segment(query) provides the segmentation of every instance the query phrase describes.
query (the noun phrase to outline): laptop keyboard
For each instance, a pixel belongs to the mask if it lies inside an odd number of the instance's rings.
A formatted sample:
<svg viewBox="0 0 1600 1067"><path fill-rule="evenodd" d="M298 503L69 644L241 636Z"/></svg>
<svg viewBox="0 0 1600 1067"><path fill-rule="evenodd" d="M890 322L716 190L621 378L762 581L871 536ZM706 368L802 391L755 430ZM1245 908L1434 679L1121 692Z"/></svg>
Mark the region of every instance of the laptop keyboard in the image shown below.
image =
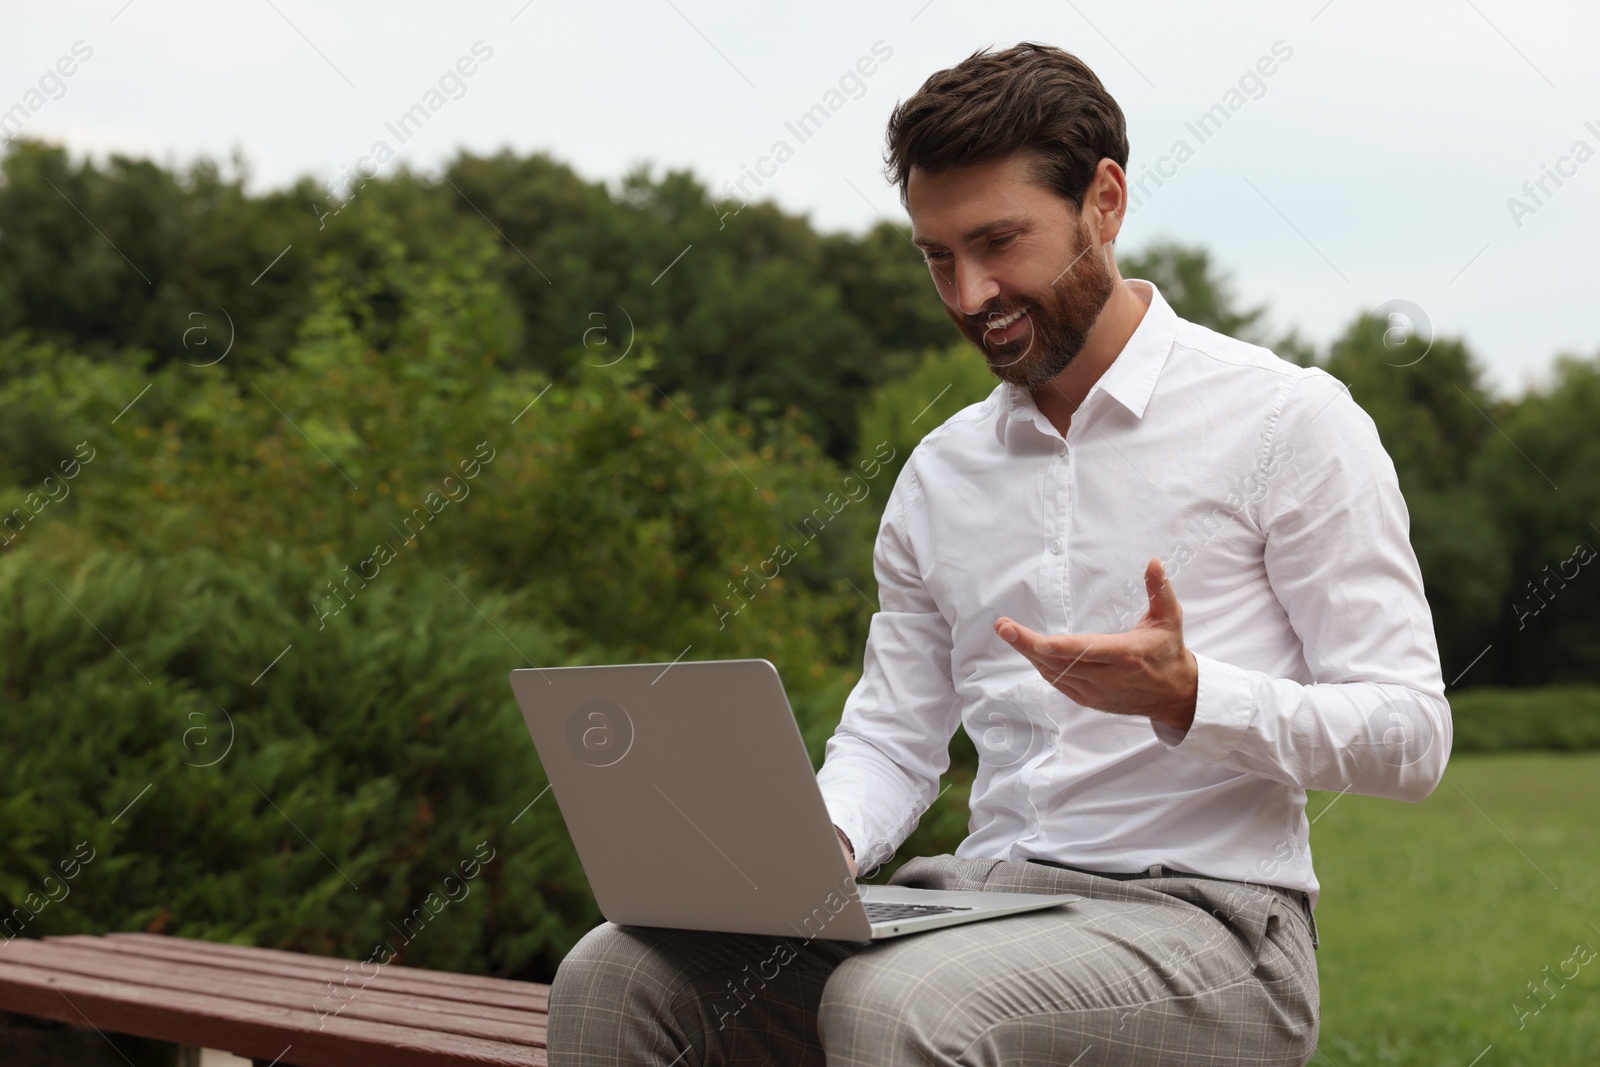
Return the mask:
<svg viewBox="0 0 1600 1067"><path fill-rule="evenodd" d="M875 923L908 919L960 911L973 910L969 907L883 902L863 902L870 922Z"/></svg>

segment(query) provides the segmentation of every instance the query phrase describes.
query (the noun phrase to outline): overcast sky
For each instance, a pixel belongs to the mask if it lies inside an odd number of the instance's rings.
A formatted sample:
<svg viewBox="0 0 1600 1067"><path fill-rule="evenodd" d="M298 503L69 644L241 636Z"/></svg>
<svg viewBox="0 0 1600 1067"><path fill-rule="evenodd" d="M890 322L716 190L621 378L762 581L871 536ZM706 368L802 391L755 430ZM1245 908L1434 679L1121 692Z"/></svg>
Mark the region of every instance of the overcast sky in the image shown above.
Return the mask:
<svg viewBox="0 0 1600 1067"><path fill-rule="evenodd" d="M98 155L114 150L184 164L200 155L244 155L256 189L282 185L305 173L330 183L382 141L412 167L431 171L458 149L548 151L589 178L614 181L639 162L691 170L716 190L745 176L745 190L807 215L823 230L860 229L883 217L906 221L881 171L882 127L889 110L931 74L981 47L1036 40L1074 51L1096 71L1128 115L1131 179L1158 168L1118 245L1133 249L1160 237L1207 246L1233 276L1241 296L1323 344L1359 310L1402 299L1422 308L1437 333L1464 336L1486 364L1493 387L1510 394L1546 375L1558 351L1593 357L1600 348L1594 241L1600 234L1599 8L1592 4L1498 0L1301 0L1204 4L1160 2L959 3L951 0L764 5L703 0L509 0L456 4L244 0L225 6L193 0L103 0L33 4L2 0L0 109L23 108L22 131ZM403 141L389 127L417 103L435 108ZM835 108L803 141L790 126L817 103ZM779 166L762 161L781 139L794 154Z"/></svg>

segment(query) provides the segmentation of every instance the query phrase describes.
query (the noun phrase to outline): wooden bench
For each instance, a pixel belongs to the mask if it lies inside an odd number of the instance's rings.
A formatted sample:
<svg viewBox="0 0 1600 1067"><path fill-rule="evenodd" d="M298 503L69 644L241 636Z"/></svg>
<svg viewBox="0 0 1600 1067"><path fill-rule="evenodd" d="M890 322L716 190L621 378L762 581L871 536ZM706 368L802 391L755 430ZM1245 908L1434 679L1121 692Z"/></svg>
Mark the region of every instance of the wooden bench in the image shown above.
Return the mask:
<svg viewBox="0 0 1600 1067"><path fill-rule="evenodd" d="M300 1067L487 1065L544 1065L548 985L373 964L149 934L21 938L0 944L0 1011L189 1046L224 1050L263 1066Z"/></svg>

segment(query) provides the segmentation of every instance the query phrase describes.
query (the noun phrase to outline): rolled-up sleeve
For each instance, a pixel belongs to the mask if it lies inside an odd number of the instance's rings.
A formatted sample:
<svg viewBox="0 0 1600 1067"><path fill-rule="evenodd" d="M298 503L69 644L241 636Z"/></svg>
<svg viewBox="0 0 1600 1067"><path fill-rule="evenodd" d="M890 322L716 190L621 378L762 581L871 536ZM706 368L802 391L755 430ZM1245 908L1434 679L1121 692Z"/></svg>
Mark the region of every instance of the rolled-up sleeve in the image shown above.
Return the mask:
<svg viewBox="0 0 1600 1067"><path fill-rule="evenodd" d="M1156 735L1175 751L1301 788L1351 792L1416 802L1438 785L1451 749L1452 729L1433 624L1418 564L1409 540L1409 518L1394 468L1371 419L1336 380L1321 372L1304 378L1287 396L1272 432L1277 441L1291 445L1293 459L1269 481L1259 509L1267 583L1302 645L1312 681L1305 684L1236 666L1196 653L1199 676L1195 720L1185 734L1158 725Z"/></svg>
<svg viewBox="0 0 1600 1067"><path fill-rule="evenodd" d="M846 700L839 725L828 741L818 781L832 820L852 841L859 869L865 873L888 859L909 834L936 796L939 778L949 765L949 743L959 722L959 701L950 681L952 629L924 584L911 536L923 504L914 453L899 475L887 501L876 540L873 560L880 608L872 617L866 643L862 676Z"/></svg>

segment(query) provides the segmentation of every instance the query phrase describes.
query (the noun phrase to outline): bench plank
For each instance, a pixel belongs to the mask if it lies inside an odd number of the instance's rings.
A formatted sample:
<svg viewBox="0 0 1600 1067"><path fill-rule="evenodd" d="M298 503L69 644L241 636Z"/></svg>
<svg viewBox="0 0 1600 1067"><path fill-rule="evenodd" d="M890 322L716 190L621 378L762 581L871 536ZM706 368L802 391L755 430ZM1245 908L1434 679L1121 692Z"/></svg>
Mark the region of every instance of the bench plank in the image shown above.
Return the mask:
<svg viewBox="0 0 1600 1067"><path fill-rule="evenodd" d="M301 966L292 961L280 961L275 954L257 960L247 955L211 952L205 943L178 938L165 938L170 944L76 935L46 939L48 943L91 947L128 957L223 968L246 974L314 982L323 995L328 997L327 982L339 986L348 979L348 992L377 991L427 998L443 1007L451 1002L518 1011L546 1012L548 1001L548 986L532 983L490 978L494 985L470 985L456 980L464 976L434 972L443 982L418 982L407 976L391 975L392 966L383 967L377 977L369 979L355 964L310 957L317 966Z"/></svg>
<svg viewBox="0 0 1600 1067"><path fill-rule="evenodd" d="M244 970L201 966L58 943L17 941L7 951L13 960L48 970L178 991L211 994L241 1001L311 1012L320 1021L324 1018L355 1018L412 1028L474 1036L493 1036L510 1043L544 1047L545 1011L521 1012L496 1007L478 1008L466 1001L442 1001L366 989L351 991L347 1002L327 994L325 985L311 980L256 976Z"/></svg>
<svg viewBox="0 0 1600 1067"><path fill-rule="evenodd" d="M192 951L247 960L253 966L270 960L300 968L342 973L346 967L355 970L359 962L294 951L265 948L146 933L116 933L93 939L111 945L140 945L171 949L177 947ZM382 968L384 974L448 989L455 985L466 990L528 990L547 991L547 986L478 975L452 973L388 964Z"/></svg>
<svg viewBox="0 0 1600 1067"><path fill-rule="evenodd" d="M305 992L344 975L345 961L151 935L119 935L106 938L79 937L17 940L0 945L0 1010L182 1044L223 1049L248 1058L298 1067L412 1067L548 1065L543 1044L549 988L532 984L387 966L337 1014L319 1015Z"/></svg>

